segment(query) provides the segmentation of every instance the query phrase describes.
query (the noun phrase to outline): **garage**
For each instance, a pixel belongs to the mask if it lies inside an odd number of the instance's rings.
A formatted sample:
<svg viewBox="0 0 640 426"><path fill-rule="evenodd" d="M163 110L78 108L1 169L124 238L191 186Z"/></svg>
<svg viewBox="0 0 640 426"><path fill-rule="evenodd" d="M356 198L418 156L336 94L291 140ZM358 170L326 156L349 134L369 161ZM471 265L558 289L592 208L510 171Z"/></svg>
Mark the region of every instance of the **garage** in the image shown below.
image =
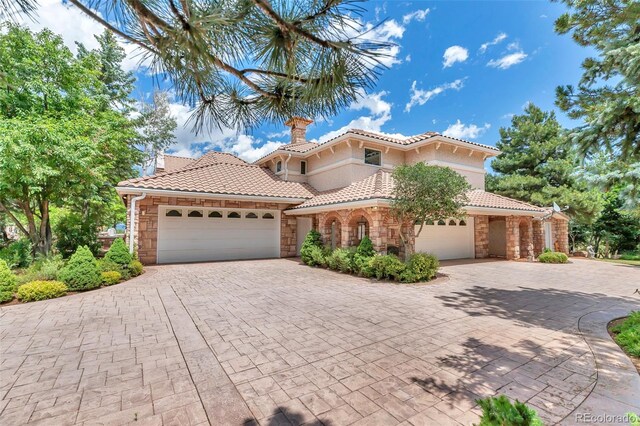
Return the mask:
<svg viewBox="0 0 640 426"><path fill-rule="evenodd" d="M429 224L425 224L419 237L415 239L415 248L416 252L422 252L434 254L440 260L452 259L475 258L474 235L474 223L472 219L448 219ZM415 226L415 231L418 232L419 226Z"/></svg>
<svg viewBox="0 0 640 426"><path fill-rule="evenodd" d="M168 263L267 258L280 257L280 210L273 210L164 206L160 206L158 213L158 232L157 263Z"/></svg>

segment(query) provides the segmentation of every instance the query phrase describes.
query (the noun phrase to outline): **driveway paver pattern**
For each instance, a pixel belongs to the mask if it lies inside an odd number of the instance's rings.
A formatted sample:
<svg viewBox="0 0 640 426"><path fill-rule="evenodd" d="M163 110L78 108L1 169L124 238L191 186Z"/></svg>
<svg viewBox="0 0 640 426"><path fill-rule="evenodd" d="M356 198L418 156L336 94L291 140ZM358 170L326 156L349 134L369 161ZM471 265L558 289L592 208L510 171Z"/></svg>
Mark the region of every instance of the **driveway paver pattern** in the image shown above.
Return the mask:
<svg viewBox="0 0 640 426"><path fill-rule="evenodd" d="M640 385L617 347L601 335L607 321L640 306L640 299L632 294L640 281L640 269L579 259L566 266L502 261L444 263L442 270L449 278L427 285L399 285L372 281L299 265L295 260L273 260L158 266L130 282L96 291L55 300L0 308L0 424L107 424L168 425L229 424L422 425L471 424L479 419L475 399L504 393L535 408L546 423L574 424L575 415L589 409L593 414L620 414L640 410ZM623 390L615 389L615 372L622 365L630 382ZM601 333L594 339L584 338L583 333Z"/></svg>

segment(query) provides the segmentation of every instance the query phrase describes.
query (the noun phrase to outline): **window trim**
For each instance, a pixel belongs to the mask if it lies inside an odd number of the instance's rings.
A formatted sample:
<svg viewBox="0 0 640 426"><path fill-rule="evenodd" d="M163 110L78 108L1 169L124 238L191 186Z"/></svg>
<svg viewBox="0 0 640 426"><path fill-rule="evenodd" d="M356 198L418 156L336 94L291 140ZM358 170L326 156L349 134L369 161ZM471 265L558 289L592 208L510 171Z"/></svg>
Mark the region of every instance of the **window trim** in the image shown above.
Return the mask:
<svg viewBox="0 0 640 426"><path fill-rule="evenodd" d="M182 209L172 208L170 208L165 211L165 217L183 217ZM176 212L179 214L168 214L172 212Z"/></svg>
<svg viewBox="0 0 640 426"><path fill-rule="evenodd" d="M364 164L379 167L381 167L383 163L382 158L382 151L380 150L375 149L371 148L364 148L364 159L363 157ZM378 153L379 153L379 164L368 163L367 160L367 151L374 151Z"/></svg>
<svg viewBox="0 0 640 426"><path fill-rule="evenodd" d="M307 161L305 160L301 160L300 165L300 174L302 175L306 175L307 173Z"/></svg>
<svg viewBox="0 0 640 426"><path fill-rule="evenodd" d="M276 173L280 173L282 170L282 160L278 160L276 163L275 167L275 171Z"/></svg>
<svg viewBox="0 0 640 426"><path fill-rule="evenodd" d="M189 209L187 213L187 217L190 218L202 218L204 217L204 213L202 209ZM195 213L195 215L191 215L194 213Z"/></svg>

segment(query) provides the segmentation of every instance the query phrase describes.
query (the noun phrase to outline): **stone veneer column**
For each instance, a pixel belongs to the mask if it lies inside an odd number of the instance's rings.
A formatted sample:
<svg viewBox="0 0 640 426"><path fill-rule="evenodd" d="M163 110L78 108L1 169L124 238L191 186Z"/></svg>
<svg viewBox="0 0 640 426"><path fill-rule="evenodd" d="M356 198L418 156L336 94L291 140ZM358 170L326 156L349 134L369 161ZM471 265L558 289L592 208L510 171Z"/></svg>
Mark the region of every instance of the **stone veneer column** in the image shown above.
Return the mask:
<svg viewBox="0 0 640 426"><path fill-rule="evenodd" d="M506 256L507 260L515 260L520 258L520 235L519 228L520 218L515 216L507 216L506 219Z"/></svg>
<svg viewBox="0 0 640 426"><path fill-rule="evenodd" d="M489 217L485 215L481 216L475 216L469 218L474 220L474 231L475 253L475 258L487 258L489 255Z"/></svg>
<svg viewBox="0 0 640 426"><path fill-rule="evenodd" d="M295 216L285 214L281 210L281 248L280 257L295 257L297 254L297 221Z"/></svg>
<svg viewBox="0 0 640 426"><path fill-rule="evenodd" d="M534 256L536 257L543 252L544 248L544 235L543 220L532 220L533 245L534 247Z"/></svg>
<svg viewBox="0 0 640 426"><path fill-rule="evenodd" d="M382 210L378 208L375 210L371 209L367 209L367 211L370 215L373 223L369 224L369 237L376 252L386 252L386 243L387 229L385 225Z"/></svg>
<svg viewBox="0 0 640 426"><path fill-rule="evenodd" d="M554 250L557 251L562 252L568 255L569 253L568 230L568 221L554 218L552 221L553 226Z"/></svg>

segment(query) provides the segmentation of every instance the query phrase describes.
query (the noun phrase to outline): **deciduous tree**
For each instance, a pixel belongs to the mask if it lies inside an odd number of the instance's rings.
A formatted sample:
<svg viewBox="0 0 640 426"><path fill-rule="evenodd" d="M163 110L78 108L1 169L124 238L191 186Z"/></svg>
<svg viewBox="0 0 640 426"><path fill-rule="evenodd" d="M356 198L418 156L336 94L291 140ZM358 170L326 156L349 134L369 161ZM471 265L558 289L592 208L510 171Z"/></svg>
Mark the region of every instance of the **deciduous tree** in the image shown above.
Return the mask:
<svg viewBox="0 0 640 426"><path fill-rule="evenodd" d="M391 211L401 225L419 224L415 237L419 236L425 223L442 220L452 217L459 217L463 215L462 208L468 200L466 193L471 188L465 178L450 168L418 163L414 165L401 165L395 168L393 172L394 190ZM406 258L409 254L408 237L401 227L400 234Z"/></svg>

